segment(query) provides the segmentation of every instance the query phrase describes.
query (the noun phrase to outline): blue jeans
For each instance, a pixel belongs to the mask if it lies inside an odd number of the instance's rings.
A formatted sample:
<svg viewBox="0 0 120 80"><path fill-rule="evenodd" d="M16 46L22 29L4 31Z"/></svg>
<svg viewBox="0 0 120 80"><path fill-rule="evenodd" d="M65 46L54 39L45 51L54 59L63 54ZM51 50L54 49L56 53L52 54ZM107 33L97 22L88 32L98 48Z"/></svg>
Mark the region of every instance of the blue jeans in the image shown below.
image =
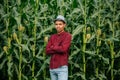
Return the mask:
<svg viewBox="0 0 120 80"><path fill-rule="evenodd" d="M68 80L68 66L61 66L61 67L54 69L50 69L50 72L51 80Z"/></svg>

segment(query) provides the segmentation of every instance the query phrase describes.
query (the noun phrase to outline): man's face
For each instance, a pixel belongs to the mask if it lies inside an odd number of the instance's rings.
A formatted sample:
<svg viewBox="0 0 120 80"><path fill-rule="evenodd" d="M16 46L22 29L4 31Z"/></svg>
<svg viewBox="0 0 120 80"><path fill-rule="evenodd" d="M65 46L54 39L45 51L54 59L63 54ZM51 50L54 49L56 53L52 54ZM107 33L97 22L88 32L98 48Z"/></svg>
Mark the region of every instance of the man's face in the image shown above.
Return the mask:
<svg viewBox="0 0 120 80"><path fill-rule="evenodd" d="M55 27L58 33L62 32L63 30L64 32L64 28L66 24L62 21L56 21L55 23Z"/></svg>

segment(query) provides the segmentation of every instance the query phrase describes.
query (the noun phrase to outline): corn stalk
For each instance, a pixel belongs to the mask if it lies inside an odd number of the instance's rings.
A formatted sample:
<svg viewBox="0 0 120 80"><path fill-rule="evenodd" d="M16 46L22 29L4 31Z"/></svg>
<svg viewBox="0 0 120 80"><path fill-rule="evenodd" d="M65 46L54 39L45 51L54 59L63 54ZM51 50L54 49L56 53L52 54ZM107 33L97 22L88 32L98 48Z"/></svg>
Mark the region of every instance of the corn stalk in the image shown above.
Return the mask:
<svg viewBox="0 0 120 80"><path fill-rule="evenodd" d="M38 8L39 0L35 0L35 10L34 8L35 12L34 24L33 31L33 35L34 39L33 50L32 48L33 53L32 56L33 54L33 58L32 69L32 80L35 80L35 71L34 73L35 69L35 59L36 47L36 31L37 25L36 27L37 21L37 12Z"/></svg>
<svg viewBox="0 0 120 80"><path fill-rule="evenodd" d="M16 41L19 46L19 59L18 72L19 70L18 76L18 80L22 80L22 59L23 61L22 48L21 44L22 42L22 34L23 28L21 24L21 10L20 6L21 4L21 0L17 0L19 1L17 3L20 15L18 15L18 25L17 23L18 27L18 36L17 38L17 34L15 39Z"/></svg>
<svg viewBox="0 0 120 80"><path fill-rule="evenodd" d="M11 42L11 38L8 38L8 46L4 46L3 49L5 51L7 58L7 64L8 70L7 68L8 76L8 80L12 80L12 74L11 70L12 66L12 56L10 52Z"/></svg>
<svg viewBox="0 0 120 80"><path fill-rule="evenodd" d="M99 12L98 14L98 26L97 33L96 38L97 36L96 47L96 54L99 55L99 53L100 49L99 49L101 42L100 37L101 33L100 24L100 19L101 17ZM97 63L98 65L98 61L97 59L96 67L95 72L96 70L96 76L98 79L99 73L99 69ZM101 7L100 2L102 0L99 0L98 4L99 8L98 6L98 12L102 11L101 10L100 5Z"/></svg>
<svg viewBox="0 0 120 80"><path fill-rule="evenodd" d="M22 63L22 47L19 47L19 55L20 53L19 60L19 72L18 79L21 80L23 79L21 79L22 75L22 65L21 67Z"/></svg>
<svg viewBox="0 0 120 80"><path fill-rule="evenodd" d="M34 73L35 67L35 54L36 50L35 52L36 44L36 16L35 18L35 24L33 30L34 42L32 49L32 50L33 55L32 53L33 57L32 70L32 80L36 80L35 79L34 75L35 77L35 71Z"/></svg>
<svg viewBox="0 0 120 80"><path fill-rule="evenodd" d="M85 79L86 77L86 57L85 56L86 44L87 40L86 42L87 38L86 40L86 26L87 26L86 22L87 24L86 15L87 17L86 13L87 3L86 5L86 0L85 1L84 6L85 4L84 9L84 13L85 11L84 16L84 22L83 35L83 44L82 48L83 56L82 54L83 62L83 72Z"/></svg>
<svg viewBox="0 0 120 80"><path fill-rule="evenodd" d="M114 62L115 58L114 60L115 55L114 46L114 41L110 42L110 47L111 59L111 80L114 80ZM115 37L115 33L114 28L115 30L114 26L115 28L115 16L116 12L115 14L116 10L116 0L114 2L113 15L112 28L112 37L114 38Z"/></svg>
<svg viewBox="0 0 120 80"><path fill-rule="evenodd" d="M11 70L12 64L12 54L10 52L11 44L11 40L9 32L9 7L8 0L4 0L4 5L7 16L8 15L6 19L5 20L6 31L5 32L7 31L7 38L8 36L7 41L7 46L4 46L3 48L6 54L8 62L7 60L7 66L8 70L7 68L8 76L8 80L12 80L12 74Z"/></svg>
<svg viewBox="0 0 120 80"><path fill-rule="evenodd" d="M19 46L19 72L18 79L21 80L22 80L22 61L23 57L22 52L22 46L20 46L22 43L22 27L23 29L22 25L20 25L18 26L19 34L18 33L19 39L18 37L17 42ZM20 18L20 17L19 16L19 18Z"/></svg>

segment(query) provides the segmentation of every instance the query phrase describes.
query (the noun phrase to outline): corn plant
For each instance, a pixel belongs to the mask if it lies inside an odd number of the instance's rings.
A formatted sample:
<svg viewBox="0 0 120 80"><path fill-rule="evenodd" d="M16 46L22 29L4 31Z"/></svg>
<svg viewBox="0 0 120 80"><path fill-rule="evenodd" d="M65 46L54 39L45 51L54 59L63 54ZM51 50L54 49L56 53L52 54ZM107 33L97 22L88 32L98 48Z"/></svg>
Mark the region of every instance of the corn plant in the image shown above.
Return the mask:
<svg viewBox="0 0 120 80"><path fill-rule="evenodd" d="M84 53L86 49L86 35L85 37L86 33L86 29L87 21L86 9L87 11L86 7L87 9L87 4L86 0L85 0L84 5L85 5L84 8L84 16L83 14L84 18L84 25L85 25L83 29L83 45L82 49L83 53L83 71L85 78L86 76L86 66L85 53Z"/></svg>
<svg viewBox="0 0 120 80"><path fill-rule="evenodd" d="M99 51L100 53L99 48L101 46L101 42L100 38L101 34L102 33L100 28L101 26L101 18L100 13L98 13L98 28L96 32L96 54L99 55ZM99 69L97 63L98 65L98 60L96 63L96 77L99 77ZM97 2L98 6L98 10L97 8L98 12L102 11L101 10L101 6L100 8L101 4L100 5L101 0L99 0L98 4Z"/></svg>
<svg viewBox="0 0 120 80"><path fill-rule="evenodd" d="M115 55L114 46L114 41L111 41L110 39L110 47L111 61L111 80L114 80L114 71L113 73L114 69L114 59ZM112 18L113 20L110 26L111 28L112 34L111 38L112 36L114 39L115 35L115 27L114 29L115 25L114 21L115 15L116 10L115 12L116 6L116 0L115 0L113 4L114 4L113 9L113 14ZM110 4L110 6L111 6L111 5Z"/></svg>
<svg viewBox="0 0 120 80"><path fill-rule="evenodd" d="M5 51L7 58L7 63L8 71L7 69L8 75L8 80L12 80L13 75L12 77L11 73L12 75L12 69L11 71L12 67L12 55L10 54L11 42L11 38L8 38L8 46L4 46L3 49Z"/></svg>
<svg viewBox="0 0 120 80"><path fill-rule="evenodd" d="M34 23L33 32L34 42L32 52L33 50L33 57L32 70L32 77L33 79L31 80L35 80L34 74L36 73L34 73L35 67L35 58L36 48L35 50L36 46L36 29L37 17L37 13L38 5L39 1L37 0L35 2L35 9L34 10L35 14Z"/></svg>

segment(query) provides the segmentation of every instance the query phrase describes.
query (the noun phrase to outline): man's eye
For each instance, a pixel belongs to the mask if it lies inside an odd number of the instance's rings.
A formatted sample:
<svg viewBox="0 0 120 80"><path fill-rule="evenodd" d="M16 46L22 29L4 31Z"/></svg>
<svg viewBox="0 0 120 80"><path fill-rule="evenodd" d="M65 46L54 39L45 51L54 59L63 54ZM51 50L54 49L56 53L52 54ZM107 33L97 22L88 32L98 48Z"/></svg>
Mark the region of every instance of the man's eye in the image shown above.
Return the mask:
<svg viewBox="0 0 120 80"><path fill-rule="evenodd" d="M57 25L63 25L61 24L54 24Z"/></svg>
<svg viewBox="0 0 120 80"><path fill-rule="evenodd" d="M61 25L63 24L58 24Z"/></svg>

